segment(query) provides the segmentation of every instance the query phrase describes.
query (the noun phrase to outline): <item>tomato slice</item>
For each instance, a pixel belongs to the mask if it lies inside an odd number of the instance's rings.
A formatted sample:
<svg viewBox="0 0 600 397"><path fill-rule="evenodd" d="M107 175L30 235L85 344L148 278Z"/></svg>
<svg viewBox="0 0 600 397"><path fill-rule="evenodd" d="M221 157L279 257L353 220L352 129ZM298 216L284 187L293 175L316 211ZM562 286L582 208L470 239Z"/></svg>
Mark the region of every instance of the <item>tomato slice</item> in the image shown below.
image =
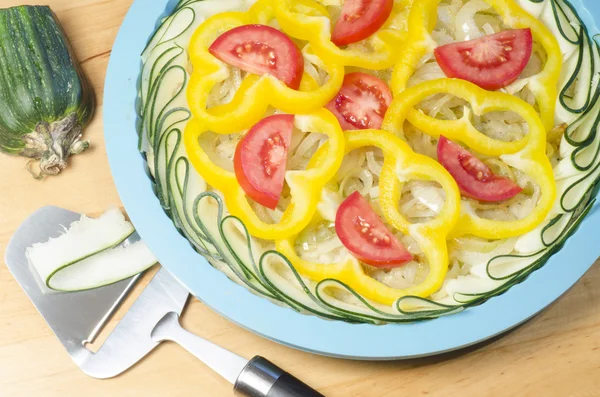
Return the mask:
<svg viewBox="0 0 600 397"><path fill-rule="evenodd" d="M497 202L509 199L515 196L523 190L513 180L495 175L490 168L475 156L459 145L441 135L437 149L438 159L440 162L452 176L465 196L485 202Z"/></svg>
<svg viewBox="0 0 600 397"><path fill-rule="evenodd" d="M367 200L356 191L347 198L338 208L335 225L337 234L343 244L356 258L365 263L373 266L385 268L393 268L398 267L412 260L414 258L401 243L386 227L379 217L370 206Z"/></svg>
<svg viewBox="0 0 600 397"><path fill-rule="evenodd" d="M228 31L218 37L209 49L210 53L222 61L247 72L259 75L271 74L293 89L298 89L304 70L304 59L300 51L290 38L280 31L271 26L258 25L243 25Z"/></svg>
<svg viewBox="0 0 600 397"><path fill-rule="evenodd" d="M367 38L379 30L384 24L392 12L394 0L345 0L342 9L341 14L332 32L332 42L338 46L343 46L358 42Z"/></svg>
<svg viewBox="0 0 600 397"><path fill-rule="evenodd" d="M439 65L447 76L467 80L487 90L495 90L505 87L515 81L523 71L528 63L532 53L533 40L531 30L527 29L507 30L499 33L468 41L448 44L435 49L435 56Z"/></svg>
<svg viewBox="0 0 600 397"><path fill-rule="evenodd" d="M378 78L365 73L355 72L346 75L342 87L337 95L325 107L336 116L343 130L372 129L380 129L382 125L384 117L392 101L392 95L388 87L385 82Z"/></svg>
<svg viewBox="0 0 600 397"><path fill-rule="evenodd" d="M236 177L244 191L251 199L268 208L275 209L279 201L284 186L288 149L292 138L294 115L273 115L262 120L249 130L237 145L234 160L234 166Z"/></svg>

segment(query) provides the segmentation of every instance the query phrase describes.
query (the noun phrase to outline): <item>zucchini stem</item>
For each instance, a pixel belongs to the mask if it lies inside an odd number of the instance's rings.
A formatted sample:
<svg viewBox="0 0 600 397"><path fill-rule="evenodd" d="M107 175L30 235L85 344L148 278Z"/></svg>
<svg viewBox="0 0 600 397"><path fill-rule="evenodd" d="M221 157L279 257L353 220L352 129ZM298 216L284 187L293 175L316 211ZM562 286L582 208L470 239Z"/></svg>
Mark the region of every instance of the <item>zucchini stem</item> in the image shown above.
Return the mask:
<svg viewBox="0 0 600 397"><path fill-rule="evenodd" d="M77 113L73 112L63 119L50 123L42 121L38 123L34 131L23 136L25 147L21 153L22 156L28 157L39 161L40 175L34 175L35 179L40 179L47 175L53 176L58 174L67 167L67 160L70 155L80 154L89 147L90 142L81 140L82 134L82 127L78 120Z"/></svg>

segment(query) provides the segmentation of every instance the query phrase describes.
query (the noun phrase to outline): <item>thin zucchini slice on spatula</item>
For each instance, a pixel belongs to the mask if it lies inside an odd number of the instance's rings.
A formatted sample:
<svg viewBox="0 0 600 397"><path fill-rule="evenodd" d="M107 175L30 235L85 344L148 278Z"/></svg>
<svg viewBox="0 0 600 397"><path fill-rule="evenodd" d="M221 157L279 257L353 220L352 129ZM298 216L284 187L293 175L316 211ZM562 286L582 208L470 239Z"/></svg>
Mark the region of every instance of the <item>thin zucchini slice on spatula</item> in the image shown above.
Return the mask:
<svg viewBox="0 0 600 397"><path fill-rule="evenodd" d="M61 236L43 243L37 243L27 249L27 256L31 265L37 272L44 283L50 289L62 291L80 291L104 286L123 280L141 272L155 264L157 260L142 240L132 242L126 241L135 231L132 224L126 220L121 212L117 208L112 208L96 219L89 218L84 216L78 221L72 223Z"/></svg>

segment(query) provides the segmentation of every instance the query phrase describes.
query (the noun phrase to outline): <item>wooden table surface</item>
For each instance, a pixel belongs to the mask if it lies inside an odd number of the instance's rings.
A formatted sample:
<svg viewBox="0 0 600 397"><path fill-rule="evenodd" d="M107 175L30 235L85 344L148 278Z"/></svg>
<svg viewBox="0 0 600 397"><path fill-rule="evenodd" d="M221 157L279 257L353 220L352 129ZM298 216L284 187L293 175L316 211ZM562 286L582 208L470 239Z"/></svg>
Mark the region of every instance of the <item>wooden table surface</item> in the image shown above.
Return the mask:
<svg viewBox="0 0 600 397"><path fill-rule="evenodd" d="M354 362L322 357L294 350L263 339L224 320L196 300L190 303L182 321L188 329L246 357L258 354L266 356L329 396L558 396L586 397L600 396L600 268L596 265L561 299L534 319L503 337L464 351L431 358L399 362ZM191 396L232 396L230 385L176 345L166 344L159 347L143 361L125 374L110 380L94 380L79 371L4 266L0 266L0 397L41 396L45 397L148 396L164 397ZM104 79L113 41L132 0L42 0L57 13L96 92L99 104L98 113L85 135L93 142L93 149L86 154L72 159L71 168L59 177L36 182L25 172L25 160L0 155L0 257L4 257L6 244L18 225L37 208L50 204L94 215L99 214L110 205L121 204L110 174L103 140L102 101ZM1 7L22 4L25 0L1 0ZM390 343L411 343L390 340ZM32 4L40 1L25 1Z"/></svg>

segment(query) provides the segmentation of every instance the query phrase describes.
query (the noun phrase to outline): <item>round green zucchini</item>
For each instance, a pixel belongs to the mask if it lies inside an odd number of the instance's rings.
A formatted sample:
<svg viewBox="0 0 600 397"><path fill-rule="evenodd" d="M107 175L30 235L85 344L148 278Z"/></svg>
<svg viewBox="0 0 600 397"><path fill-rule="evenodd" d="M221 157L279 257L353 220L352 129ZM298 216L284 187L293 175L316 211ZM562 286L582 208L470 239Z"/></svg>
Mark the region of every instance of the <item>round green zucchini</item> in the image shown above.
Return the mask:
<svg viewBox="0 0 600 397"><path fill-rule="evenodd" d="M48 6L20 6L0 10L0 151L39 160L40 176L57 174L67 166L67 160L70 155L81 153L89 146L89 142L81 140L82 130L89 122L94 111L95 99L93 92L78 63L57 18Z"/></svg>

